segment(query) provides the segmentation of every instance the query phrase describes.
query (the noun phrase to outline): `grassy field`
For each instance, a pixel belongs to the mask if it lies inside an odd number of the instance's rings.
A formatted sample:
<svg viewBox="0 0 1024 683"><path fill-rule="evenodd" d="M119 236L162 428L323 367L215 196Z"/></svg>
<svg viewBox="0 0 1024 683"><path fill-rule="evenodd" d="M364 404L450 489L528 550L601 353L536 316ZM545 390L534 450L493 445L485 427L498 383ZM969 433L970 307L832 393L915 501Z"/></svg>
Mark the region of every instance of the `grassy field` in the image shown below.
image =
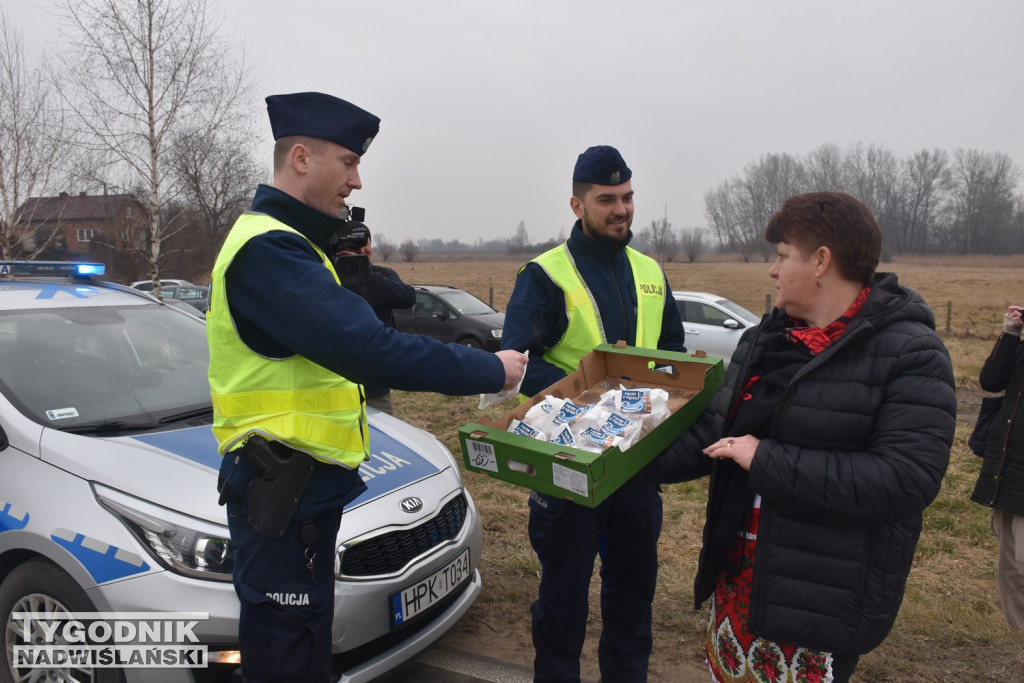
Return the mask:
<svg viewBox="0 0 1024 683"><path fill-rule="evenodd" d="M956 370L959 411L957 435L941 494L925 513L924 528L900 616L885 644L862 658L855 681L1020 681L1024 668L1024 634L1010 632L1000 612L995 573L996 545L989 527L989 510L969 501L981 460L969 452L965 444L982 394L977 383L978 372L1000 329L1007 304L1024 302L1024 273L1013 257L906 260L883 264L881 269L899 274L901 282L921 293L933 309ZM481 597L456 629L456 635L491 656L525 664L531 661L529 606L536 594L540 568L526 537L526 490L472 472L465 479L483 515L485 545L480 569L485 584ZM686 681L682 672L700 672L705 612L692 610L692 588L706 500L706 480L667 487L664 494L665 523L659 546L660 560L659 587L654 606L655 648L652 659L651 681ZM389 262L408 283L459 285L503 311L522 260L492 259ZM715 262L665 265L672 288L710 291L730 298L760 314L772 289L765 263L745 263L717 256ZM457 428L477 417L476 398L395 392L396 415L434 433L458 456ZM596 574L592 586L590 630L583 660L585 676L596 680L596 637L599 627ZM508 404L484 411L493 418L512 406Z"/></svg>

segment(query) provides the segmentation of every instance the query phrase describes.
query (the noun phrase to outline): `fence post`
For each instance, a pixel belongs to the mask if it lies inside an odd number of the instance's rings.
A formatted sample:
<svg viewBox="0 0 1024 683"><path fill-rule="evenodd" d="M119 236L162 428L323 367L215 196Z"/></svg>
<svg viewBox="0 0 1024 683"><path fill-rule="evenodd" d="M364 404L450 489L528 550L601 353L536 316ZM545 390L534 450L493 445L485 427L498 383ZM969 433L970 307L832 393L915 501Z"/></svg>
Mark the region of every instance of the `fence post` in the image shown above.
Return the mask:
<svg viewBox="0 0 1024 683"><path fill-rule="evenodd" d="M489 304L492 309L494 308L494 287L490 285L489 292Z"/></svg>
<svg viewBox="0 0 1024 683"><path fill-rule="evenodd" d="M951 327L952 305L952 301L948 301L946 309L946 317L945 336L951 336Z"/></svg>

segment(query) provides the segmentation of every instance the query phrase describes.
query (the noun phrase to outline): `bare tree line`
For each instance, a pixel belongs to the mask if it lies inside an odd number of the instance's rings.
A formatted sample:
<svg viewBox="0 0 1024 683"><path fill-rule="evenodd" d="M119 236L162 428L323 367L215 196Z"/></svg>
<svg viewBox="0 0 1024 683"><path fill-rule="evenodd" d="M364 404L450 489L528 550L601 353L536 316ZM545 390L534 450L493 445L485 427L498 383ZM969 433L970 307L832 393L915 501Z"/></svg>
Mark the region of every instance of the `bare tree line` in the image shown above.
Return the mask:
<svg viewBox="0 0 1024 683"><path fill-rule="evenodd" d="M30 224L33 217L18 213L28 198L56 195L69 189L131 195L147 208L149 219L143 235L119 234L102 245L124 269L156 279L166 265L203 261L200 271L208 271L217 247L237 215L247 207L255 185L265 174L254 158L252 83L243 52L219 33L220 25L209 13L205 0L55 0L53 7L62 24L61 38L50 54L28 55L20 36L0 9L0 252L2 258L35 258L55 239L61 228L50 223L49 233L22 240L18 228Z"/></svg>
<svg viewBox="0 0 1024 683"><path fill-rule="evenodd" d="M871 207L882 230L886 256L904 253L997 253L1020 250L1024 233L1024 201L1018 189L1022 172L1007 155L960 148L951 153L941 150L922 150L902 160L884 146L855 144L845 150L828 143L801 157L783 153L764 154L758 161L747 165L742 173L705 194L706 214L710 228L723 248L740 251L746 258L767 257L762 231L771 215L789 195L810 191L844 191L858 197Z"/></svg>
<svg viewBox="0 0 1024 683"><path fill-rule="evenodd" d="M71 190L131 194L147 208L151 218L143 236L122 234L104 244L123 276L143 274L156 280L166 268L208 273L213 255L237 215L247 208L254 186L268 175L255 159L254 121L258 110L244 51L220 34L220 23L209 13L206 0L54 0L64 31L50 54L31 55L0 8L0 258L37 258L59 250L59 229L21 240L18 228L33 220L19 210L28 199ZM1019 250L1024 231L1024 202L1018 189L1022 173L1006 154L965 150L922 150L902 160L884 146L857 143L846 149L827 143L802 156L768 153L705 194L706 227L673 228L666 215L637 230L636 246L656 253L661 261L696 260L705 249L736 250L748 258L767 258L761 232L772 213L792 194L815 189L851 192L871 206L883 229L886 253L990 253ZM385 260L396 254L409 261L450 244L437 239L391 243L380 233L374 251ZM518 255L552 244L531 244L523 221L509 238L456 246L466 250L506 249Z"/></svg>

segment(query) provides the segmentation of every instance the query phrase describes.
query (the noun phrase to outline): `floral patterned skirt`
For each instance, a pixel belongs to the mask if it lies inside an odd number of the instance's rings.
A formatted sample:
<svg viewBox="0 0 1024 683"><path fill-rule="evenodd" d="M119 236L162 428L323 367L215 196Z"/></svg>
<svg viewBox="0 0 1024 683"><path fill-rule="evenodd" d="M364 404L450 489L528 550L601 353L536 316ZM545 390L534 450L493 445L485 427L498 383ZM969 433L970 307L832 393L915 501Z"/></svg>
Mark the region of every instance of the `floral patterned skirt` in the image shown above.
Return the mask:
<svg viewBox="0 0 1024 683"><path fill-rule="evenodd" d="M742 545L741 568L737 575L728 577L723 573L718 577L706 635L706 659L713 680L722 683L756 682L761 683L832 683L832 654L767 640L753 635L749 629L749 617L754 557L760 508L755 504L748 530L738 542Z"/></svg>

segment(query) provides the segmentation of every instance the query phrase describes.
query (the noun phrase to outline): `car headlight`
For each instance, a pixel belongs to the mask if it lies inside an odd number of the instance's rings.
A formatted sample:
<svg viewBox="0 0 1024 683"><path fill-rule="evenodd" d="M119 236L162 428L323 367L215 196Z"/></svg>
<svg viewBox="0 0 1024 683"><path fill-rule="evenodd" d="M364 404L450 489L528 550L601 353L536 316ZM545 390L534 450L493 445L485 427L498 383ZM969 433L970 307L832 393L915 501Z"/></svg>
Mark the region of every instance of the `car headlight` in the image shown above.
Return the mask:
<svg viewBox="0 0 1024 683"><path fill-rule="evenodd" d="M497 328L499 329L492 329L490 332L492 337L497 339L501 339L502 337L502 328Z"/></svg>
<svg viewBox="0 0 1024 683"><path fill-rule="evenodd" d="M117 517L152 554L161 565L179 574L202 579L228 582L232 580L233 564L233 550L228 531L225 527L187 516L126 495L99 485L94 485L96 497L101 505Z"/></svg>

